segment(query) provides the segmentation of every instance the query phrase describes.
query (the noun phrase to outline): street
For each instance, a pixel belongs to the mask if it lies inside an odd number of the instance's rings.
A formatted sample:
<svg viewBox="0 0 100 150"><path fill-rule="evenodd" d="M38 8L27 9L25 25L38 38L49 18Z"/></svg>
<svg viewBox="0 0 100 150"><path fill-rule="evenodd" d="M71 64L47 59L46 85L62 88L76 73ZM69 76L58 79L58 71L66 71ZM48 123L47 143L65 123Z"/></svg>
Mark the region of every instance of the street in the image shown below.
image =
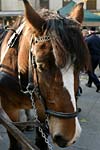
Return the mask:
<svg viewBox="0 0 100 150"><path fill-rule="evenodd" d="M79 97L78 102L78 108L79 106L82 110L80 114L79 113L79 118L82 129L82 133L80 138L79 139L73 146L66 148L62 149L65 150L100 150L100 93L98 93L96 92L96 88L93 84L91 89L85 86L85 83L87 83L87 78L88 78L86 74L81 74L80 77L80 83L83 90L83 92L81 96ZM0 150L8 150L9 141L7 136L5 128L4 129L1 125L0 127ZM63 150L59 148L54 146L54 150ZM97 70L97 74L100 75L100 71L98 67Z"/></svg>

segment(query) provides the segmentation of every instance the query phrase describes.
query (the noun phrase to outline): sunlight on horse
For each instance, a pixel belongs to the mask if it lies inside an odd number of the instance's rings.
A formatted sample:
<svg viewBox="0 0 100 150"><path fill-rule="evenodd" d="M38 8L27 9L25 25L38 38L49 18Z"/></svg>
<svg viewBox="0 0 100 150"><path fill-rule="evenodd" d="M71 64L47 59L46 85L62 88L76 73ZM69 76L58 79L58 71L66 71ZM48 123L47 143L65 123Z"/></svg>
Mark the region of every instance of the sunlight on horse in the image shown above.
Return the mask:
<svg viewBox="0 0 100 150"><path fill-rule="evenodd" d="M49 131L51 136L54 143L61 147L69 146L75 142L80 135L81 129L77 116L79 112L76 103L76 95L78 87L79 72L85 68L88 68L89 61L89 54L86 46L84 42L80 28L83 18L83 2L76 5L70 15L66 18L62 17L55 13L44 9L41 10L39 14L33 9L27 0L23 0L25 8L25 16L16 21L11 30L7 34L3 42L1 49L0 86L1 99L1 103L3 108L10 118L14 121L19 121L19 109L32 109L32 103L29 96L25 93L28 82L33 88L33 84L38 90L38 94L34 89L33 95L38 114L38 118L41 122L45 122L46 115L48 119ZM11 136L11 142L10 149L14 148L16 142L14 143ZM39 144L38 145L41 150L46 150ZM19 146L16 146L16 150L18 150Z"/></svg>

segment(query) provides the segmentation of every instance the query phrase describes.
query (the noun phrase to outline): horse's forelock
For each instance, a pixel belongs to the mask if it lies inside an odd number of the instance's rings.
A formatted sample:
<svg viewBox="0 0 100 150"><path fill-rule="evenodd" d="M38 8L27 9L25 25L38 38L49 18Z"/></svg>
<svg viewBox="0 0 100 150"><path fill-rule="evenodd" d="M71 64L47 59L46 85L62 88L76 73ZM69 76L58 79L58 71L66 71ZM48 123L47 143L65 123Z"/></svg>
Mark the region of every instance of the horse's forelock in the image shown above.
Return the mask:
<svg viewBox="0 0 100 150"><path fill-rule="evenodd" d="M73 63L74 64L76 68L80 70L84 68L87 62L88 58L88 52L85 43L84 43L82 35L78 25L75 21L69 19L61 18L55 18L57 19L52 19L48 21L48 32L49 32L51 36L51 40L53 48L54 55L56 60L56 64L60 67L64 68L68 64L70 59L71 59L71 63Z"/></svg>

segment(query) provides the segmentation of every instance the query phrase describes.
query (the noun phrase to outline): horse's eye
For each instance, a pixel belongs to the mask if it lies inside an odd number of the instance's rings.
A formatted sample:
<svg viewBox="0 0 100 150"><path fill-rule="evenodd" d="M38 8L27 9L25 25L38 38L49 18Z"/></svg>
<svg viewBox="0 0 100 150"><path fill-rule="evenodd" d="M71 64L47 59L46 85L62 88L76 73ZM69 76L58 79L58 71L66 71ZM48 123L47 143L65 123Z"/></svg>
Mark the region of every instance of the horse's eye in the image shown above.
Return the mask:
<svg viewBox="0 0 100 150"><path fill-rule="evenodd" d="M38 69L40 72L48 70L47 69L47 65L44 63L38 63L37 65Z"/></svg>

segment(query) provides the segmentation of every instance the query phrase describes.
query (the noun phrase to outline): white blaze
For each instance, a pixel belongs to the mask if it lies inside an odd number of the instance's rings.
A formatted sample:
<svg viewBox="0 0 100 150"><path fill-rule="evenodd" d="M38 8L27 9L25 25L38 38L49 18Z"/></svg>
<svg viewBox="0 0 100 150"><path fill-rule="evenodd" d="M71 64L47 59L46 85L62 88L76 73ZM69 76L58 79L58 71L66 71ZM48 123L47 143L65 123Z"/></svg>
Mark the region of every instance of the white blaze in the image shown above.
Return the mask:
<svg viewBox="0 0 100 150"><path fill-rule="evenodd" d="M74 92L74 69L72 65L68 68L61 69L62 75L64 86L68 91L70 95L71 99L74 109L75 112L76 110L76 102ZM69 145L73 143L75 140L76 142L76 139L80 136L81 130L81 128L77 117L75 118L76 128L75 133L73 138L72 139L69 143Z"/></svg>

